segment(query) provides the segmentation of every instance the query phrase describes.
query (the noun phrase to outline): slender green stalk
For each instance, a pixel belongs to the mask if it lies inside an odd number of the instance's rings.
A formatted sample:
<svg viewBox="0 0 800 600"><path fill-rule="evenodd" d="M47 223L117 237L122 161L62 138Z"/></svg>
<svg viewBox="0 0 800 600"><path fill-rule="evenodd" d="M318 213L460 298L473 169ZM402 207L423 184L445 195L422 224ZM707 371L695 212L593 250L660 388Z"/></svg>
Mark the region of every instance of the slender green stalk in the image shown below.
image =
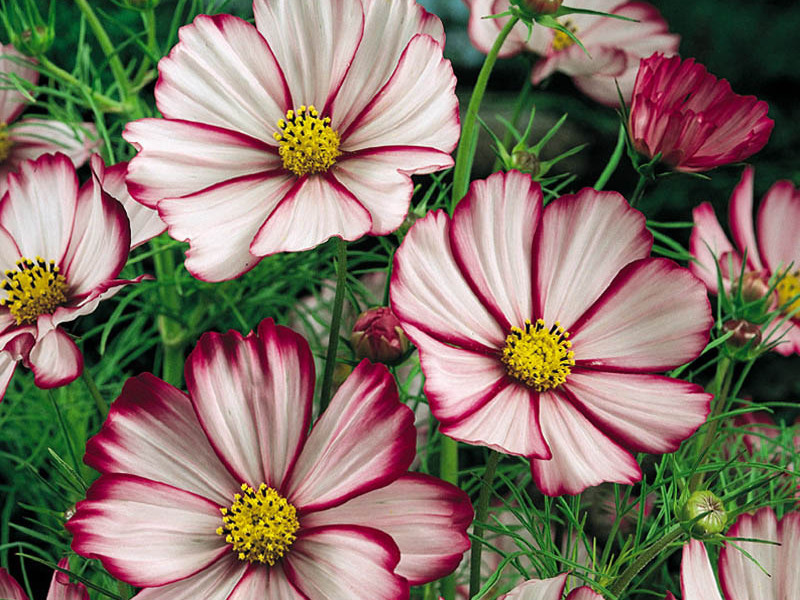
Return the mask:
<svg viewBox="0 0 800 600"><path fill-rule="evenodd" d="M331 324L324 372L320 395L320 414L327 407L331 397L332 386L339 340L339 331L344 300L347 270L347 243L340 237L334 237L334 242L336 246L336 270L337 276L334 300L331 313Z"/></svg>
<svg viewBox="0 0 800 600"><path fill-rule="evenodd" d="M472 533L473 537L470 558L470 576L469 597L473 598L481 590L481 565L482 543L480 539L483 535L484 530L483 525L487 520L488 516L489 500L497 465L501 456L498 452L490 450L483 476L482 483L476 508L476 513Z"/></svg>
<svg viewBox="0 0 800 600"><path fill-rule="evenodd" d="M82 375L82 377L90 394L95 402L101 421L105 420L108 414L109 407L108 404L102 396L96 383L88 368L84 368Z"/></svg>
<svg viewBox="0 0 800 600"><path fill-rule="evenodd" d="M80 472L80 464L77 458L70 434L57 401L53 390L48 388L47 393L53 407L58 422L62 432L69 455L76 472Z"/></svg>
<svg viewBox="0 0 800 600"><path fill-rule="evenodd" d="M664 552L668 546L678 540L684 533L683 529L678 525L675 528L653 544L641 552L622 574L618 577L608 589L614 597L619 598L635 576L655 558Z"/></svg>
<svg viewBox="0 0 800 600"><path fill-rule="evenodd" d="M516 127L517 122L531 94L532 85L527 77L523 82L523 87L518 96L516 101L512 118L510 122ZM514 132L510 128L506 128L502 142L503 148L508 149L515 140ZM500 170L501 162L499 155L493 164L492 171Z"/></svg>
<svg viewBox="0 0 800 600"><path fill-rule="evenodd" d="M637 184L630 201L630 207L636 207L636 206L643 196L647 184L648 178L644 175L640 174Z"/></svg>
<svg viewBox="0 0 800 600"><path fill-rule="evenodd" d="M708 450L713 442L721 419L719 418L728 404L728 397L733 377L733 363L731 359L723 357L718 361L713 387L714 396L712 400L713 407L696 451L697 466L698 470L694 474L690 482L689 488L690 492L699 489L704 479L704 474L699 467L705 459Z"/></svg>
<svg viewBox="0 0 800 600"><path fill-rule="evenodd" d="M152 242L159 251L153 254L156 277L159 284L159 298L165 314L160 314L157 318L158 329L161 336L163 349L162 378L168 383L180 389L182 383L184 362L185 331L182 325L169 316L181 314L181 300L174 282L175 271L176 267L174 249L164 245L164 240L156 237Z"/></svg>
<svg viewBox="0 0 800 600"><path fill-rule="evenodd" d="M520 18L514 15L502 29L487 56L480 71L467 108L462 124L462 130L456 154L450 210L450 215L467 190L474 156L477 133L477 116L488 82L492 70L501 47L509 34Z"/></svg>
<svg viewBox="0 0 800 600"><path fill-rule="evenodd" d="M598 178L593 187L597 190L602 190L607 183L609 179L616 169L620 161L622 155L625 149L625 142L626 130L624 124L620 124L616 145L608 163L601 174Z"/></svg>
<svg viewBox="0 0 800 600"><path fill-rule="evenodd" d="M447 436L442 436L440 448L440 478L458 487L459 458L458 455L458 442ZM454 600L456 591L456 580L455 573L452 573L441 580L441 593L444 600Z"/></svg>
<svg viewBox="0 0 800 600"><path fill-rule="evenodd" d="M70 86L80 89L86 97L90 97L97 105L100 109L106 112L122 113L127 112L129 108L126 103L117 101L94 90L86 84L78 79L70 73L50 61L46 56L43 55L37 58L39 65L47 70L47 74L57 79Z"/></svg>

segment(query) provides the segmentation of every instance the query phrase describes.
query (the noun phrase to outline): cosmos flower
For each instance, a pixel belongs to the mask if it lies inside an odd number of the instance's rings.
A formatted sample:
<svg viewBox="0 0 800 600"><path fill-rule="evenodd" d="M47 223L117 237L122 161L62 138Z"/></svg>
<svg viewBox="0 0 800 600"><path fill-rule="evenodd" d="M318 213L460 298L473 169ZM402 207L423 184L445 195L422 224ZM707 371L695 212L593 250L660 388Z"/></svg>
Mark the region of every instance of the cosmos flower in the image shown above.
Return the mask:
<svg viewBox="0 0 800 600"><path fill-rule="evenodd" d="M89 595L84 585L80 583L70 583L68 575L55 569L52 577L46 600L89 600ZM29 600L28 596L15 580L5 569L0 568L0 598L7 600ZM67 558L62 558L58 564L59 568L69 570L69 562Z"/></svg>
<svg viewBox="0 0 800 600"><path fill-rule="evenodd" d="M115 279L127 261L130 245L129 223L123 207L103 190L95 176L79 188L75 167L67 156L46 154L34 161L25 161L8 178L8 190L0 202L0 268L5 274L0 297L0 398L3 394L19 361L34 372L34 383L41 388L57 387L70 382L81 374L83 366L82 355L72 339L61 326L96 309L99 302L114 295L125 285L141 281L143 277L132 280Z"/></svg>
<svg viewBox="0 0 800 600"><path fill-rule="evenodd" d="M197 278L213 281L235 278L253 267L267 254L311 249L333 236L352 241L366 234L384 235L400 227L408 211L413 186L409 174L431 172L453 165L451 153L460 134L453 68L441 57L444 38L442 23L411 0L334 0L322 3L312 0L254 0L255 26L230 15L200 16L179 31L179 42L159 64L159 78L155 91L157 106L166 119L146 119L129 123L122 136L140 151L129 165L128 188L136 200L159 211L173 238L190 242L185 267Z"/></svg>
<svg viewBox="0 0 800 600"><path fill-rule="evenodd" d="M531 579L519 585L497 600L563 600L604 600L602 596L585 585L574 589L564 596L564 591L569 573L564 573L555 577L543 580Z"/></svg>
<svg viewBox="0 0 800 600"><path fill-rule="evenodd" d="M419 351L428 401L443 433L455 439L530 458L534 481L546 495L572 494L604 481L633 483L642 477L632 452L672 452L707 418L710 396L697 385L654 374L693 360L704 349L713 320L705 288L690 272L663 258L649 258L652 241L642 214L631 208L620 194L584 189L576 195L562 197L542 209L542 190L526 176L514 171L474 183L450 220L441 210L415 223L396 254L391 285L391 306Z"/></svg>
<svg viewBox="0 0 800 600"><path fill-rule="evenodd" d="M641 61L634 85L628 125L631 140L637 151L651 159L660 153L662 162L677 171L690 172L706 171L722 165L743 160L762 149L767 142L775 122L767 117L768 104L752 96L741 96L733 92L726 79L719 80L692 59L681 60L678 56L667 57L658 53Z"/></svg>
<svg viewBox="0 0 800 600"><path fill-rule="evenodd" d="M363 361L337 391L328 408L309 431L315 377L312 356L305 339L268 319L260 323L257 334L204 334L185 365L188 396L148 373L128 380L100 432L87 443L86 462L102 473L66 525L73 535L73 549L85 556L99 559L114 577L143 588L137 600L195 598L209 600L267 598L333 600L366 597L377 600L409 598L409 586L433 580L453 571L469 543L465 532L473 517L468 497L455 487L426 475L406 472L414 456L415 436L412 410L399 402L395 384L386 367Z"/></svg>
<svg viewBox="0 0 800 600"><path fill-rule="evenodd" d="M783 339L773 349L784 356L800 352L800 191L787 180L778 181L771 186L761 201L755 226L753 216L753 191L754 169L747 166L729 201L729 222L735 248L728 239L714 213L712 206L707 201L693 210L694 225L690 239L690 251L695 260L690 263L690 268L705 284L711 293L718 294L718 271L721 275L723 287L728 291L739 286L741 276L742 293L746 300L754 300L769 293L770 285L774 282L774 307L781 310L775 320L782 320L788 315L792 315L774 336L763 340L768 342L783 334ZM766 332L774 328L771 324L767 324Z"/></svg>
<svg viewBox="0 0 800 600"><path fill-rule="evenodd" d="M21 120L16 120L30 101L13 87L12 76L35 84L38 79L38 72L28 64L30 59L25 58L10 45L0 45L0 198L8 188L6 180L8 174L16 170L22 161L37 158L43 154L60 152L65 154L72 160L76 167L82 165L99 145L94 124L88 123L80 123L74 126L54 120L29 117Z"/></svg>
<svg viewBox="0 0 800 600"><path fill-rule="evenodd" d="M499 57L509 57L525 51L539 56L531 72L531 81L536 86L556 71L566 73L583 93L604 105L619 106L618 84L624 99L629 102L640 59L658 51L670 55L678 51L679 36L668 33L667 24L656 8L646 2L615 0L573 0L567 3L570 7L600 11L634 19L638 22L581 14L571 14L558 20L578 37L588 52L589 56L564 33L541 26L534 26L530 37L525 25L520 23L512 31L501 49ZM505 12L509 7L509 0L464 0L470 9L468 30L473 46L487 54L508 18L492 19L484 17Z"/></svg>

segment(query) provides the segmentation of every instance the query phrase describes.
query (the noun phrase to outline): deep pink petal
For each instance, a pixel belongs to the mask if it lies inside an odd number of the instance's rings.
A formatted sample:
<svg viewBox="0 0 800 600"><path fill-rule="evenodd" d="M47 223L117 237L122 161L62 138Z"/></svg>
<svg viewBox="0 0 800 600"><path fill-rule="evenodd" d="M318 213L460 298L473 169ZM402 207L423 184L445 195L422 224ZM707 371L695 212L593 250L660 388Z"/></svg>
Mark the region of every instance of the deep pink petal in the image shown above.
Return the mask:
<svg viewBox="0 0 800 600"><path fill-rule="evenodd" d="M81 583L71 583L67 574L57 570L54 570L46 600L89 600L88 592L85 586ZM63 569L69 570L69 563L68 558L64 558L59 561L58 566ZM0 597L3 597L2 592L0 589Z"/></svg>
<svg viewBox="0 0 800 600"><path fill-rule="evenodd" d="M761 202L758 215L758 237L763 259L768 269L773 273L778 272L781 267L787 269L791 263L793 272L800 270L800 192L790 181L782 180L772 185Z"/></svg>
<svg viewBox="0 0 800 600"><path fill-rule="evenodd" d="M413 411L399 402L395 382L384 365L373 365L364 359L338 389L329 406L313 427L291 475L284 488L286 497L302 513L320 510L340 504L355 496L386 485L404 473L414 458L416 434L413 424Z"/></svg>
<svg viewBox="0 0 800 600"><path fill-rule="evenodd" d="M5 568L0 567L0 598L11 600L29 600L28 596L21 587Z"/></svg>
<svg viewBox="0 0 800 600"><path fill-rule="evenodd" d="M681 566L681 591L683 600L723 600L719 592L705 546L701 541L693 539L683 546ZM752 596L764 600L768 599L763 596ZM726 600L734 600L729 595Z"/></svg>
<svg viewBox="0 0 800 600"><path fill-rule="evenodd" d="M11 75L36 85L40 73L33 66L33 61L16 50L12 44L0 45L0 87L0 122L9 123L15 120L29 102L25 97L16 90L11 82Z"/></svg>
<svg viewBox="0 0 800 600"><path fill-rule="evenodd" d="M705 202L692 210L694 225L690 237L690 252L694 259L689 264L690 269L706 286L711 293L718 294L718 272L723 265L718 264L720 260L735 251L718 221L710 203ZM723 284L728 285L729 281L723 277Z"/></svg>
<svg viewBox="0 0 800 600"><path fill-rule="evenodd" d="M533 579L527 581L520 584L508 593L500 597L498 600L561 600L567 579L568 573L564 573L555 577L543 580Z"/></svg>
<svg viewBox="0 0 800 600"><path fill-rule="evenodd" d="M146 588L136 594L136 600L199 600L230 600L230 595L248 570L249 563L237 560L232 556L219 560L196 574L176 582L162 586Z"/></svg>
<svg viewBox="0 0 800 600"><path fill-rule="evenodd" d="M748 270L754 270L759 271L763 268L756 241L753 220L753 191L754 169L749 165L744 171L741 179L732 193L729 205L729 220L732 237L738 248L740 255L745 256L745 250Z"/></svg>
<svg viewBox="0 0 800 600"><path fill-rule="evenodd" d="M171 486L129 475L102 475L89 489L86 499L77 504L75 515L67 521L66 526L73 536L72 548L81 555L99 560L114 577L140 587L158 586L184 579L208 567L222 557L231 554L231 549L222 536L216 534L216 530L222 523L219 506L196 495Z"/></svg>
<svg viewBox="0 0 800 600"><path fill-rule="evenodd" d="M469 546L466 530L473 518L472 507L466 494L454 486L427 475L408 473L385 487L358 496L339 506L307 515L303 519L303 527L352 524L375 528L389 534L399 548L401 557L395 571L409 581L410 585L417 585L443 577L453 571Z"/></svg>
<svg viewBox="0 0 800 600"><path fill-rule="evenodd" d="M65 385L73 381L83 372L83 356L69 335L59 328L53 328L44 333L37 334L37 339L29 355L30 368L34 373L34 381L37 387L48 389Z"/></svg>
<svg viewBox="0 0 800 600"><path fill-rule="evenodd" d="M747 600L755 597L761 600L779 600L790 598L800 590L800 580L797 576L797 563L783 566L786 559L798 557L798 537L783 537L779 535L780 528L774 511L770 506L759 509L755 514L742 514L726 534L729 537L737 537L774 543L765 543L754 541L735 541L736 545L750 555L746 556L738 549L729 544L724 546L720 553L719 564L719 574L722 587L726 600ZM787 566L792 574L794 588L791 593L780 594L781 591L789 592L789 588L785 587L788 581L781 576L787 575ZM789 531L798 533L796 521Z"/></svg>
<svg viewBox="0 0 800 600"><path fill-rule="evenodd" d="M615 192L599 192L586 187L576 195L562 197L549 205L544 211L534 244L534 316L543 319L550 327L556 320L569 332L576 321L604 291L622 268L632 261L648 256L652 245L652 237L645 228L645 217L638 211L631 208L622 196Z"/></svg>

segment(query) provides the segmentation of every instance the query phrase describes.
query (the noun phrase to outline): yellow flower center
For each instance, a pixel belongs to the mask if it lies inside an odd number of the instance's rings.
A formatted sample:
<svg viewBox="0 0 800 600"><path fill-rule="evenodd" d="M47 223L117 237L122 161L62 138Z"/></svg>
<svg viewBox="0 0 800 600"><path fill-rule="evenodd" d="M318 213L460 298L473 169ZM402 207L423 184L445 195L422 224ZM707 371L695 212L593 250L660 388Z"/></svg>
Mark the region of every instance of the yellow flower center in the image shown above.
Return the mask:
<svg viewBox="0 0 800 600"><path fill-rule="evenodd" d="M7 297L0 300L0 306L7 307L16 320L17 325L25 323L34 323L40 315L53 313L57 307L66 301L66 294L67 284L64 276L59 273L60 269L53 260L48 262L37 256L35 261L22 257L17 262L17 270L7 270L0 286L7 293Z"/></svg>
<svg viewBox="0 0 800 600"><path fill-rule="evenodd" d="M800 269L793 272L785 272L777 284L775 289L778 296L778 303L781 310L785 315L800 310ZM800 314L796 313L792 316L796 318L800 318Z"/></svg>
<svg viewBox="0 0 800 600"><path fill-rule="evenodd" d="M550 390L564 383L575 363L568 332L563 329L557 321L548 329L544 321L540 319L533 323L526 319L524 329L513 327L507 337L501 360L505 364L508 374L539 392Z"/></svg>
<svg viewBox="0 0 800 600"><path fill-rule="evenodd" d="M556 30L555 29L552 44L553 51L557 52L565 49L575 44L574 40L568 35L562 31ZM578 28L573 24L571 20L567 19L562 24L564 28L575 34L578 32Z"/></svg>
<svg viewBox="0 0 800 600"><path fill-rule="evenodd" d="M231 545L239 560L272 565L285 554L295 539L295 534L299 527L295 507L289 503L272 488L263 483L255 490L244 482L241 486L242 494L235 494L233 503L230 508L220 508L223 518L223 525L216 530L217 535L225 535L225 541Z"/></svg>
<svg viewBox="0 0 800 600"><path fill-rule="evenodd" d="M279 132L274 132L274 138L280 143L279 152L282 159L284 168L299 176L327 172L340 154L339 147L340 142L338 133L330 127L330 117L320 118L316 107L303 105L297 110L288 110L285 118L278 121Z"/></svg>
<svg viewBox="0 0 800 600"><path fill-rule="evenodd" d="M13 143L9 136L7 123L3 122L0 122L0 162L4 161L9 155Z"/></svg>

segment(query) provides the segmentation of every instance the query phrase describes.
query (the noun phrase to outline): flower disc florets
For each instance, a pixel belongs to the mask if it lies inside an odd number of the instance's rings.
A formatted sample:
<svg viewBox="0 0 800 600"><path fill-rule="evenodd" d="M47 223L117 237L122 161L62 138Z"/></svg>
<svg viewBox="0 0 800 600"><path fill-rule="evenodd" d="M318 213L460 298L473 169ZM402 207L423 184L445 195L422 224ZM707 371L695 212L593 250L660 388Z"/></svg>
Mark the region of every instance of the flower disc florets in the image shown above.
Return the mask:
<svg viewBox="0 0 800 600"><path fill-rule="evenodd" d="M16 320L16 325L35 323L38 317L43 314L52 314L57 307L66 301L66 294L67 284L64 276L59 273L60 269L52 260L48 262L37 256L35 261L22 257L17 262L17 271L9 270L5 272L6 279L0 283L0 288L7 291L7 298L0 299L0 306L7 307Z"/></svg>
<svg viewBox="0 0 800 600"><path fill-rule="evenodd" d="M299 527L295 507L273 489L262 482L257 491L244 482L241 486L242 494L235 494L233 503L230 508L220 508L223 515L223 525L216 530L217 535L223 535L240 560L272 565L285 554L295 539L295 534Z"/></svg>
<svg viewBox="0 0 800 600"><path fill-rule="evenodd" d="M524 329L512 327L503 350L502 359L508 374L539 392L550 390L564 383L575 363L568 332L563 329L557 321L548 330L544 321L540 319L533 323L526 319Z"/></svg>
<svg viewBox="0 0 800 600"><path fill-rule="evenodd" d="M784 314L791 314L800 311L800 270L796 270L792 272L785 272L781 277L775 288L778 298L778 305Z"/></svg>
<svg viewBox="0 0 800 600"><path fill-rule="evenodd" d="M8 131L8 125L4 122L0 122L0 162L4 161L9 156L12 144Z"/></svg>
<svg viewBox="0 0 800 600"><path fill-rule="evenodd" d="M336 162L336 158L341 154L339 150L339 135L330 125L331 119L327 117L321 118L315 107L302 105L298 110L288 110L285 118L277 121L281 132L275 132L274 137L280 144L279 153L282 159L284 168L300 176L325 172Z"/></svg>

